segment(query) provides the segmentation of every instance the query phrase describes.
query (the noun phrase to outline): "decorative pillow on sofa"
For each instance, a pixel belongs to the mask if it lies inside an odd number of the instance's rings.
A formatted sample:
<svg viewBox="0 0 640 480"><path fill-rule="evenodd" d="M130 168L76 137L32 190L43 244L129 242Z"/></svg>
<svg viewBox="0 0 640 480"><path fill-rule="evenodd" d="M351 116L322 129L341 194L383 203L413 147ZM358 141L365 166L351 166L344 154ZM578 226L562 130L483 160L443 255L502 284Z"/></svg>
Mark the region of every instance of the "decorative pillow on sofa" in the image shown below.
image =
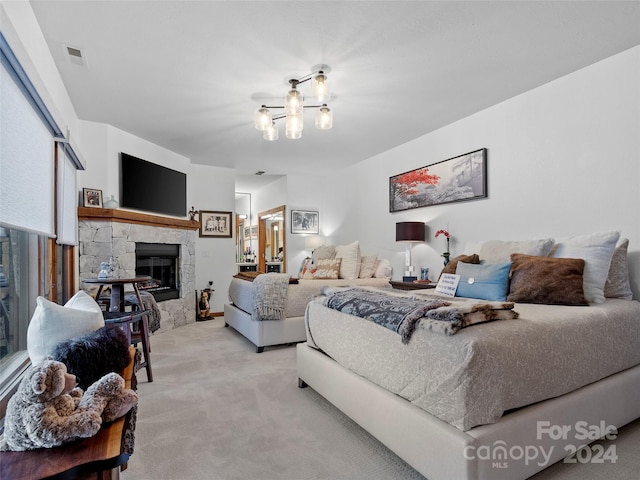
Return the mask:
<svg viewBox="0 0 640 480"><path fill-rule="evenodd" d="M371 278L375 275L377 260L377 256L362 256L361 259L360 268L358 278Z"/></svg>
<svg viewBox="0 0 640 480"><path fill-rule="evenodd" d="M583 288L585 297L589 303L598 304L604 302L604 288L607 278L614 250L620 235L618 231L611 231L561 239L558 239L550 256L557 258L582 258L585 262L583 278Z"/></svg>
<svg viewBox="0 0 640 480"><path fill-rule="evenodd" d="M633 296L630 285L627 255L629 240L626 238L620 240L614 251L609 269L608 276L604 289L604 294L605 298L619 298L628 300L632 300Z"/></svg>
<svg viewBox="0 0 640 480"><path fill-rule="evenodd" d="M63 307L42 297L37 297L37 305L28 327L27 336L27 348L32 364L40 363L51 353L56 345L64 340L89 333L105 326L102 312L95 300L86 293L80 289Z"/></svg>
<svg viewBox="0 0 640 480"><path fill-rule="evenodd" d="M506 301L509 283L509 274L511 266L511 262L498 264L483 264L481 265L459 262L456 269L456 274L460 275L460 279L456 292L456 296L463 297L481 299L492 301Z"/></svg>
<svg viewBox="0 0 640 480"><path fill-rule="evenodd" d="M313 273L313 279L338 279L341 267L342 259L340 258L335 258L333 259L325 259L319 260L315 266L315 270Z"/></svg>
<svg viewBox="0 0 640 480"><path fill-rule="evenodd" d="M378 259L375 269L374 278L382 278L386 279L391 280L393 272L392 263L387 259Z"/></svg>
<svg viewBox="0 0 640 480"><path fill-rule="evenodd" d="M298 276L300 278L304 278L306 273L311 271L312 265L312 258L310 257L306 257L302 262L300 268Z"/></svg>
<svg viewBox="0 0 640 480"><path fill-rule="evenodd" d="M66 340L55 346L51 354L54 359L65 364L69 373L76 375L78 385L84 390L107 373L122 371L130 362L129 344L126 333L121 328L106 326L88 334Z"/></svg>
<svg viewBox="0 0 640 480"><path fill-rule="evenodd" d="M318 261L324 259L330 259L335 258L336 252L336 246L321 246L312 251L312 259L314 264L317 264Z"/></svg>
<svg viewBox="0 0 640 480"><path fill-rule="evenodd" d="M360 253L359 242L357 241L347 245L342 245L336 246L336 251L335 258L341 258L342 260L340 268L340 274L339 278L346 279L356 279L358 276L360 265Z"/></svg>
<svg viewBox="0 0 640 480"><path fill-rule="evenodd" d="M503 241L495 240L484 242L481 247L479 253L480 260L484 263L492 264L505 263L510 261L510 255L513 253L518 253L537 256L548 256L554 245L554 239L550 238L524 241Z"/></svg>
<svg viewBox="0 0 640 480"><path fill-rule="evenodd" d="M472 254L470 255L460 255L450 260L450 261L443 269L441 273L455 274L458 262L468 263L473 264L480 264L480 257L476 254Z"/></svg>
<svg viewBox="0 0 640 480"><path fill-rule="evenodd" d="M585 263L583 259L558 258L511 254L512 263L510 288L507 300L514 302L557 305L589 305L583 294L583 273Z"/></svg>

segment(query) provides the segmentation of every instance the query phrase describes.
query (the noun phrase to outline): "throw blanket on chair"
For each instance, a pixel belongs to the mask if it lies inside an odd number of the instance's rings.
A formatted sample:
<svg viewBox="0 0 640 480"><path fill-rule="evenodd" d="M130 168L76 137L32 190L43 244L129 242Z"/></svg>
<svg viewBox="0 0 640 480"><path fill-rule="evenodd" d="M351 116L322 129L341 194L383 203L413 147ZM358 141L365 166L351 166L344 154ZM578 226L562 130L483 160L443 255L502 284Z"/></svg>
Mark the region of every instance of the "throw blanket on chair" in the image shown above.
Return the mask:
<svg viewBox="0 0 640 480"><path fill-rule="evenodd" d="M415 325L428 311L449 305L449 303L440 299L431 300L427 301L388 295L384 293L354 288L349 288L335 291L325 298L325 306L352 315L368 319L399 334L404 344L408 343L415 329Z"/></svg>
<svg viewBox="0 0 640 480"><path fill-rule="evenodd" d="M518 313L513 310L514 302L492 302L458 297L445 299L436 295L416 295L379 292L372 289L326 287L322 292L325 297L322 302L327 307L349 314L370 320L401 335L402 342L406 344L417 326L433 332L441 333L449 336L468 326L495 320L518 319Z"/></svg>
<svg viewBox="0 0 640 480"><path fill-rule="evenodd" d="M260 321L265 320L281 320L285 318L285 312L287 292L289 283L289 274L266 273L261 275L256 276L253 281L254 307L252 314L252 319Z"/></svg>
<svg viewBox="0 0 640 480"><path fill-rule="evenodd" d="M149 331L153 333L160 329L161 313L152 294L148 292L141 291L140 294L143 304L141 309L149 311L148 320ZM134 292L125 294L125 300L130 303L136 305L139 303L137 297Z"/></svg>

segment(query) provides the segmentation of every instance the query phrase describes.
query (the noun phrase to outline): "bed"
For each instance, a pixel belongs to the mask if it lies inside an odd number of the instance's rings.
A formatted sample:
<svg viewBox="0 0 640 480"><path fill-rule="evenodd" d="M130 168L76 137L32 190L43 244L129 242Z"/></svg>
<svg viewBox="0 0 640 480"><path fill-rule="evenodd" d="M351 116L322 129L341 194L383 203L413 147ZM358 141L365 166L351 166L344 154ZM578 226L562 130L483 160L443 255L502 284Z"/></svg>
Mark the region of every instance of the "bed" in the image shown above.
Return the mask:
<svg viewBox="0 0 640 480"><path fill-rule="evenodd" d="M462 328L451 336L433 330L425 319L418 322L408 343L404 344L397 333L367 319L327 307L327 298L319 297L310 302L306 311L307 342L297 345L299 386L313 388L430 480L449 479L525 479L605 435L614 438L618 428L640 417L640 302L623 298L610 298L584 306L513 303L518 319L490 321ZM418 298L421 291L403 295ZM587 450L587 456L595 456L599 452ZM424 299L430 301L433 293L427 292ZM605 463L613 459L599 456ZM615 455L615 450L600 454Z"/></svg>
<svg viewBox="0 0 640 480"><path fill-rule="evenodd" d="M325 286L339 286L352 285L373 286L383 288L390 288L388 278L365 278L328 280L318 279L304 279L296 280L287 287L283 303L285 311L279 320L258 320L254 314L256 298L256 286L249 275L237 275L232 278L229 288L229 297L230 303L224 305L224 312L225 326L233 328L253 343L256 347L257 354L263 352L265 347L270 346L302 342L306 340L306 333L304 321L304 312L309 301ZM263 274L273 276L284 274Z"/></svg>

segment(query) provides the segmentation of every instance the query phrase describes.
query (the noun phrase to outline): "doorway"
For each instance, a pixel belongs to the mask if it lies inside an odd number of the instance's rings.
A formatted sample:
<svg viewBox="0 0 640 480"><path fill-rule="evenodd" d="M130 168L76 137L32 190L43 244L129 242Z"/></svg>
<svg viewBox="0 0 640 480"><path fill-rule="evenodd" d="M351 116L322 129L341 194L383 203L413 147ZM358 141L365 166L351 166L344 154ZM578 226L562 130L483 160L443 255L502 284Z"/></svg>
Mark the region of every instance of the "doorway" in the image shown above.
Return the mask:
<svg viewBox="0 0 640 480"><path fill-rule="evenodd" d="M284 205L258 213L258 270L264 272L273 271L286 272L286 207Z"/></svg>

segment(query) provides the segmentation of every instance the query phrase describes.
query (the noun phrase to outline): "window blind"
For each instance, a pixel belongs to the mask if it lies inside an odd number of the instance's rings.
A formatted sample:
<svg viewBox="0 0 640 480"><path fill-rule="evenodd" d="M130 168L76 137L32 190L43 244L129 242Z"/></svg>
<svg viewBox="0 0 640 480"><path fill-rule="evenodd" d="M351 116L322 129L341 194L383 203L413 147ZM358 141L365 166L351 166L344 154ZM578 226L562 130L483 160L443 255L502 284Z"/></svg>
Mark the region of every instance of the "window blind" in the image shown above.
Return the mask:
<svg viewBox="0 0 640 480"><path fill-rule="evenodd" d="M67 245L78 245L78 223L77 210L78 198L76 182L76 168L72 161L65 153L63 145L58 144L58 158L57 187L57 243Z"/></svg>
<svg viewBox="0 0 640 480"><path fill-rule="evenodd" d="M50 132L10 74L3 62L0 68L0 106L0 224L7 227L20 229L51 237L54 236L53 192L54 184L53 139Z"/></svg>

